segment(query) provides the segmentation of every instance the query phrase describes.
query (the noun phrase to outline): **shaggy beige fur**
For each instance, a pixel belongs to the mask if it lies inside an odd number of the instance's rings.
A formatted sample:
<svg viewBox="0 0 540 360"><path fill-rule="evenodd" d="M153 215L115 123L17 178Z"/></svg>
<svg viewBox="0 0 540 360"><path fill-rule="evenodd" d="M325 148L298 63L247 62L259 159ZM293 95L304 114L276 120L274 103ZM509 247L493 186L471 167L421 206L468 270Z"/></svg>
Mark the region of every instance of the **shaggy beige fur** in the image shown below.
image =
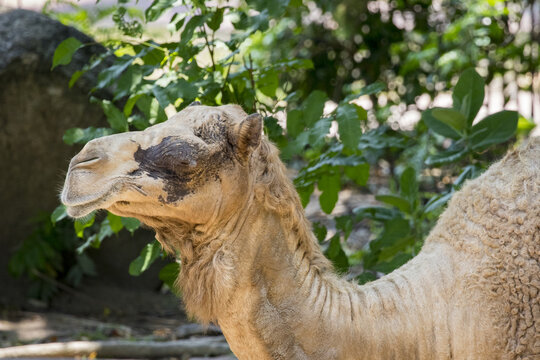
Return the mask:
<svg viewBox="0 0 540 360"><path fill-rule="evenodd" d="M263 135L260 115L247 116L236 106L209 107L193 105L165 122L141 132L114 135L92 141L72 160L62 195L70 216L82 216L101 207L119 215L136 217L156 230L157 237L166 250L181 257L182 269L178 282L187 311L203 322L214 322L220 325L234 353L241 359L540 359L540 315L539 300L540 278L540 139L532 139L528 145L510 154L456 194L417 257L391 274L363 286L357 286L336 276L317 244L292 183L287 177L276 148Z"/></svg>

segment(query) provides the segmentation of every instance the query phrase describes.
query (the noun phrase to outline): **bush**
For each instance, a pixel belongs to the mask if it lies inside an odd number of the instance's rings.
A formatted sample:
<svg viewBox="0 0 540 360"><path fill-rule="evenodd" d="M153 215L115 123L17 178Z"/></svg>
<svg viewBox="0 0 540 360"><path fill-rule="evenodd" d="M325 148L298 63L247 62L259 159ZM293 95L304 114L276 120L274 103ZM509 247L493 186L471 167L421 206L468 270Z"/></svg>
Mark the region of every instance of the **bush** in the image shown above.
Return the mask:
<svg viewBox="0 0 540 360"><path fill-rule="evenodd" d="M332 4L322 1L306 5L297 0L248 1L237 6L209 6L203 1L183 1L186 11L174 13L168 24L172 41L160 42L143 38L145 24L158 20L173 9L173 1L156 0L141 14L129 9L123 2L102 13L111 16L116 26L115 38L104 40L108 52L94 59L71 78L71 87L84 72L110 58L112 63L101 72L94 90L109 88L115 93L111 100L90 98L102 107L110 126L106 128L67 129L63 140L69 144L83 144L96 137L132 130L140 130L167 120L166 111L179 111L196 99L206 105L240 104L245 110L264 114L266 134L280 147L282 159L299 170L295 184L305 207L316 187L320 191L319 202L321 209L330 216L343 189L351 187L367 193L373 172L383 163L389 166L389 188L387 193L375 194L380 206L355 208L351 214L333 217L337 232L330 238L324 225L314 223L314 229L326 255L340 272L347 272L351 265L361 265L361 271L355 273L360 283L371 280L400 266L418 253L426 236L446 203L465 181L479 175L492 160L504 152L517 132L519 115L513 111L501 111L474 122L484 99L484 79L472 68L464 69L491 55L490 50L459 64L439 61L434 69L425 64L436 55L446 56L457 49L458 34L469 29L487 31L483 36L500 42L507 34L503 25L501 38L496 38L497 29L490 25L485 28L462 19L450 24L458 15L473 18L481 15L460 7L448 18L443 43L453 45L434 47L433 30L423 17L433 10L420 3L416 18L422 21L421 30L426 38L420 42L421 51L405 53L402 47L419 40L409 33L378 20L359 18L372 30L358 46L358 51L374 51L356 66L364 79L337 75L340 84L333 83L319 71L340 73L341 66L347 68L347 52L341 59L321 64L318 52L307 47L301 50L295 40L320 41L321 30L316 22L305 25L301 19L313 4L347 20L325 38L337 37L342 47L356 37L349 23L355 20L340 12L347 1ZM389 105L365 109L357 100L368 96L374 103L381 94L408 103L423 92L435 95L435 80L406 90L400 99L395 90L397 78L429 77L432 71L448 87L454 73L462 73L453 90L453 108L432 108L422 112L422 119L412 131L395 130L388 121ZM74 223L74 232L81 240L78 244L78 257L89 246L98 248L107 237L122 230L136 231L139 222L109 214L97 223L94 215ZM365 248L355 251L346 247L346 240L360 221L369 222L373 240ZM155 242L142 249L141 255L132 262L128 272L135 276L147 269L160 254L159 245ZM74 52L86 45L70 37L59 45L54 55L53 67L69 63ZM174 261L162 270L159 277L171 287L180 267ZM377 50L392 58L398 53L399 65L375 61L380 70L370 72ZM24 245L12 261L14 269L23 261L28 249ZM227 38L218 35L225 23L234 29ZM61 205L52 216L53 223L66 215ZM487 16L498 21L501 14L492 8ZM324 111L329 99L336 101L334 111ZM521 119L522 135L531 130L525 119ZM373 36L383 36L383 48L373 43ZM286 125L281 127L278 114L286 114ZM328 136L334 122L338 128L336 136ZM68 21L69 15L55 14ZM326 43L315 42L318 49Z"/></svg>

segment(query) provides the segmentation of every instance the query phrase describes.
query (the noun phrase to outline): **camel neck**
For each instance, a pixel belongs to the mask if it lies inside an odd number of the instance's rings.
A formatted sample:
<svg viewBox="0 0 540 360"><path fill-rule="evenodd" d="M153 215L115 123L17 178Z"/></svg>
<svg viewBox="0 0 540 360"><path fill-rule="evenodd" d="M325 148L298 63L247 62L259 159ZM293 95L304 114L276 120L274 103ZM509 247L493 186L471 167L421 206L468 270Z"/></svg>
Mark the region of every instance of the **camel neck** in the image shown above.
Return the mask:
<svg viewBox="0 0 540 360"><path fill-rule="evenodd" d="M216 317L232 349L240 359L374 359L405 358L415 352L421 355L417 359L428 358L437 343L445 343L448 330L442 301L434 302L436 308L426 299L433 298L432 291L443 291L441 286L450 275L450 270L440 268L440 284L427 283L428 274L421 274L420 264L427 259L415 259L406 268L375 282L362 286L350 283L338 277L329 269L321 268L318 257L321 253L306 254L300 245L293 246L290 230L276 214L262 209L250 211L249 227L242 230L235 242L238 246L231 254L235 254L234 273L221 273L226 277L234 277L232 290ZM422 328L429 327L441 335L438 339L422 338L423 332L418 329L419 324ZM444 299L445 294L437 293L437 297Z"/></svg>
<svg viewBox="0 0 540 360"><path fill-rule="evenodd" d="M304 244L309 241L315 242L311 232L300 229L292 232L288 222L274 212L254 207L249 213L250 218L235 241L236 248L230 252L234 257L234 289L217 316L217 320L236 355L241 359L343 359L343 342L358 343L361 336L361 309L367 306L383 308L384 304L373 301L357 286L337 277L333 272L316 244ZM297 238L299 233L312 237ZM335 342L329 347L329 339ZM296 224L302 227L303 221ZM222 273L226 278L230 275Z"/></svg>
<svg viewBox="0 0 540 360"><path fill-rule="evenodd" d="M243 211L232 217L225 230L203 246L191 249L193 262L184 264L181 274L180 282L187 311L203 322L215 322L219 324L234 353L241 359L369 359L410 358L410 353L417 354L416 359L429 359L435 351L449 352L447 344L451 342L447 318L449 290L453 276L450 258L447 253L435 253L428 248L401 269L372 283L362 286L347 282L335 275L316 243L301 210L293 209L302 215L295 219L265 208L256 201L250 201ZM436 338L426 337L425 330L429 328Z"/></svg>

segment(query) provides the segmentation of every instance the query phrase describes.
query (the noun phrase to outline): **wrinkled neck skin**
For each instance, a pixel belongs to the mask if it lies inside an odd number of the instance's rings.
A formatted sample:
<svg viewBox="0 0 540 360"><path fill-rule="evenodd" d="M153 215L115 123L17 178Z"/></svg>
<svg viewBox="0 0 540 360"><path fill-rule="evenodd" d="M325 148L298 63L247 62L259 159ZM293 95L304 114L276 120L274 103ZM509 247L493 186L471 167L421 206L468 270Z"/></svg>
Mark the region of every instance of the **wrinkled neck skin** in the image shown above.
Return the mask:
<svg viewBox="0 0 540 360"><path fill-rule="evenodd" d="M454 300L455 278L467 274L455 274L451 252L444 244L427 244L421 254L397 271L365 286L357 286L337 277L331 270L322 270L301 250L297 239L292 239L279 216L261 206L251 197L241 211L234 214L217 232L197 234L194 229L179 245L183 263L179 281L187 311L203 323L214 322L219 324L234 353L241 359L448 359L496 359L497 355L490 357L495 348L490 339L475 336L485 325L485 309L472 307L464 294L456 294L460 301ZM458 352L465 344L469 352L465 355ZM202 244L198 246L186 245L191 242Z"/></svg>

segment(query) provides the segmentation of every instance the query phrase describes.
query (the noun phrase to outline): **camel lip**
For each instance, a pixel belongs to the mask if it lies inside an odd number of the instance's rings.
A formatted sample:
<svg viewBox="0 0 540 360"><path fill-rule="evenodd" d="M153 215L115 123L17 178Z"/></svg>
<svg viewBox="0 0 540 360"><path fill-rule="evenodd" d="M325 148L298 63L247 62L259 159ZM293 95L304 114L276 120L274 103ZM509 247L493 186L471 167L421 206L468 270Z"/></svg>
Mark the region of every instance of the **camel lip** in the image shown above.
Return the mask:
<svg viewBox="0 0 540 360"><path fill-rule="evenodd" d="M65 188L61 195L61 201L64 206L74 208L81 207L85 207L97 204L104 201L107 196L107 191L98 194L92 195L88 195L81 197L73 198L69 196L69 191Z"/></svg>
<svg viewBox="0 0 540 360"><path fill-rule="evenodd" d="M62 202L66 207L66 211L70 217L76 218L80 218L85 216L93 212L102 208L100 205L105 201L104 197L100 196L91 200L86 201L82 203L76 203L78 204L70 203L66 203L62 198Z"/></svg>

